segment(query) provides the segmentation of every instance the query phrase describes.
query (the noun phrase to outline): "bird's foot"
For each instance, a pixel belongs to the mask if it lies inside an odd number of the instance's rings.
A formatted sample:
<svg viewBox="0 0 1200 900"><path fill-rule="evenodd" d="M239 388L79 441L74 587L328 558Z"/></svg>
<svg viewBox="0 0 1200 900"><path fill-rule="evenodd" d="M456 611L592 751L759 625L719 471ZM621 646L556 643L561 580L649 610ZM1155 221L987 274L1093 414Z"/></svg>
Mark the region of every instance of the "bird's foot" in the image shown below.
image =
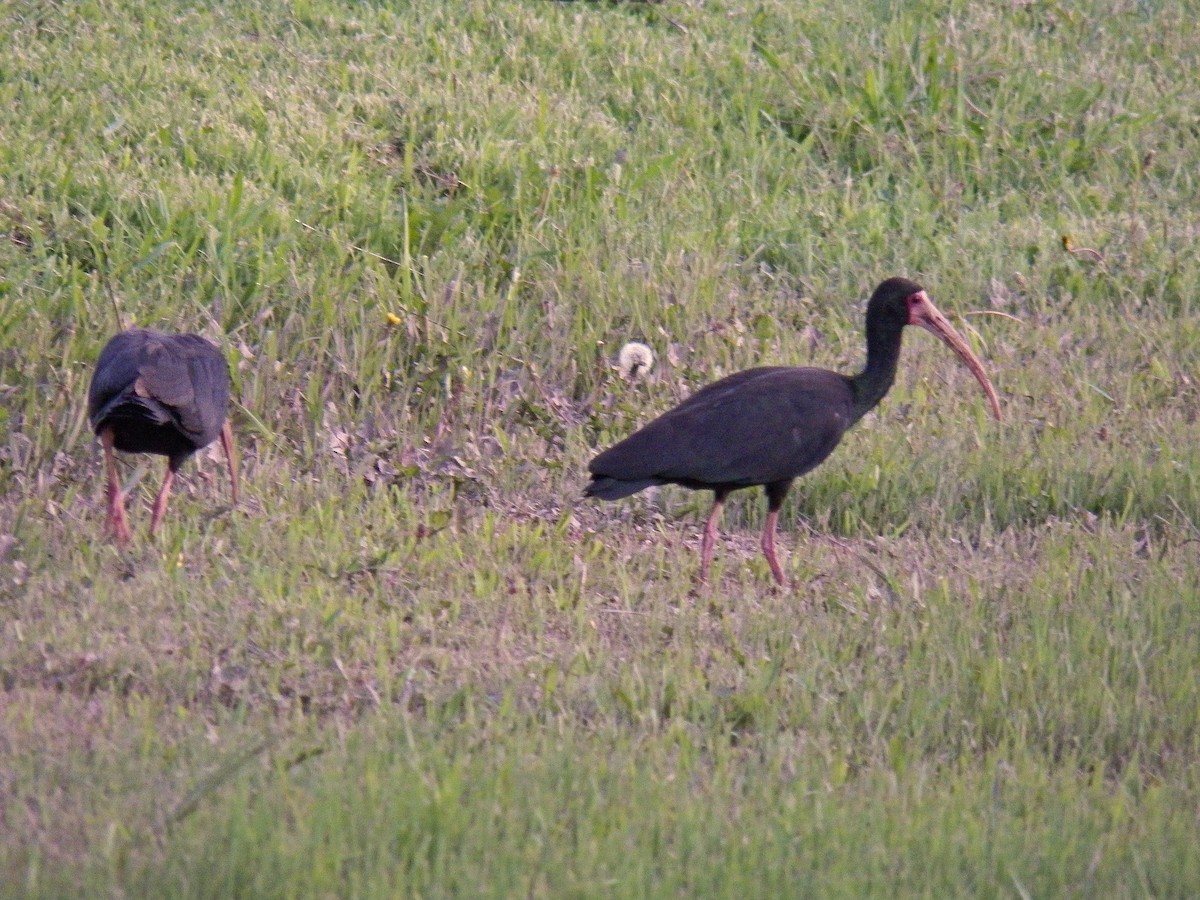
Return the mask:
<svg viewBox="0 0 1200 900"><path fill-rule="evenodd" d="M110 489L108 493L107 523L108 529L115 539L120 547L125 547L130 541L132 536L126 517L124 504L125 498L123 492L118 489Z"/></svg>
<svg viewBox="0 0 1200 900"><path fill-rule="evenodd" d="M122 508L115 514L110 510L108 526L109 530L120 547L125 547L130 542L132 535Z"/></svg>

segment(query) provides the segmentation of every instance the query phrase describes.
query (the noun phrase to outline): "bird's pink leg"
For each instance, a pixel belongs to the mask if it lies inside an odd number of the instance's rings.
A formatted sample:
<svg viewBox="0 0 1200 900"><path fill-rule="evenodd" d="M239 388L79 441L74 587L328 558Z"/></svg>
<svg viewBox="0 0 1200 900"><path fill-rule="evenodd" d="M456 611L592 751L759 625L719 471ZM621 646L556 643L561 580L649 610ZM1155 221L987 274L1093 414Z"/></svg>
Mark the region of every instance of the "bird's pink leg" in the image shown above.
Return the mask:
<svg viewBox="0 0 1200 900"><path fill-rule="evenodd" d="M175 468L169 460L164 479L153 506L150 530L151 536L156 533L167 508L170 493L174 478Z"/></svg>
<svg viewBox="0 0 1200 900"><path fill-rule="evenodd" d="M227 461L231 485L232 502L235 506L238 502L239 494L238 477L234 438L230 422L226 420L221 433L221 442Z"/></svg>
<svg viewBox="0 0 1200 900"><path fill-rule="evenodd" d="M699 576L699 582L703 584L707 583L708 574L714 553L715 545L719 530L718 525L725 498L724 494L717 493L711 510L706 522L703 534L701 550L701 566Z"/></svg>
<svg viewBox="0 0 1200 900"><path fill-rule="evenodd" d="M107 477L107 526L114 536L119 546L124 546L129 542L131 535L126 518L124 506L124 498L116 468L114 450L114 436L111 428L105 428L99 433L104 452Z"/></svg>
<svg viewBox="0 0 1200 900"><path fill-rule="evenodd" d="M768 512L761 542L762 549L777 583L781 585L786 585L784 574L776 556L775 545L775 533L779 514L779 510L770 510Z"/></svg>
<svg viewBox="0 0 1200 900"><path fill-rule="evenodd" d="M768 504L768 511L761 541L761 547L771 569L775 581L782 586L786 586L786 581L783 572L776 555L775 540L776 530L780 509L792 483L792 479L767 484L765 488Z"/></svg>

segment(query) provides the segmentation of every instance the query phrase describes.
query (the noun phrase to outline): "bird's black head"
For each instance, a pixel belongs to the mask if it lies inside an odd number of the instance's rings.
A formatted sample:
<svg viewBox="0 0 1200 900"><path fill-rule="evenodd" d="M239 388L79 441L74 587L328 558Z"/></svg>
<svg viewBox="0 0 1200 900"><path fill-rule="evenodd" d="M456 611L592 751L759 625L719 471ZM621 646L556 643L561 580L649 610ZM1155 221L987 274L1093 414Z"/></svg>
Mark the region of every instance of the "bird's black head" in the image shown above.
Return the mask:
<svg viewBox="0 0 1200 900"><path fill-rule="evenodd" d="M907 278L893 277L882 282L875 290L868 304L866 323L868 350L868 372L873 370L872 358L887 361L880 364L887 373L886 385L890 385L899 351L901 330L907 325L914 325L929 331L949 346L965 363L984 389L996 418L1000 420L1002 416L998 397L982 366L966 342L937 309L921 286Z"/></svg>
<svg viewBox="0 0 1200 900"><path fill-rule="evenodd" d="M906 325L911 323L910 310L910 300L916 295L923 293L922 287L912 280L900 277L893 277L884 281L876 288L869 301L867 311L868 324L875 323L889 331L898 331Z"/></svg>

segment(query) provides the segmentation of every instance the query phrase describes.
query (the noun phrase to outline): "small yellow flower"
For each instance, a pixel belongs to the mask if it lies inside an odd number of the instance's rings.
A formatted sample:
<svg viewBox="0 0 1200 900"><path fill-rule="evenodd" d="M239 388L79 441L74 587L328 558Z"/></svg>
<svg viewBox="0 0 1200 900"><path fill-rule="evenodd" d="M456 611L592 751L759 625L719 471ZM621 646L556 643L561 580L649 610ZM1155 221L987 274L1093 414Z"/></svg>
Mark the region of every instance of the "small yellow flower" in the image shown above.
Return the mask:
<svg viewBox="0 0 1200 900"><path fill-rule="evenodd" d="M391 312L386 313L386 320L390 325L395 326L402 324L402 319L398 316Z"/></svg>

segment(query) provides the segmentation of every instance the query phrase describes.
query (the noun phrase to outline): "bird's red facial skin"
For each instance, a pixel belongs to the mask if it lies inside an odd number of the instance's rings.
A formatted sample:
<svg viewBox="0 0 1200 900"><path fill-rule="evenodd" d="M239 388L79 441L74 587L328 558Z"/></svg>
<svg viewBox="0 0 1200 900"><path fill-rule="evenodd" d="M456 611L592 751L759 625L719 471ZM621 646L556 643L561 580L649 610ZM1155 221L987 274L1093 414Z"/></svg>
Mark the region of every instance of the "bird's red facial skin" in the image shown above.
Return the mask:
<svg viewBox="0 0 1200 900"><path fill-rule="evenodd" d="M925 320L928 314L924 312L923 307L927 307L930 303L928 296L924 291L920 291L909 296L906 301L909 315L908 324L925 327Z"/></svg>

